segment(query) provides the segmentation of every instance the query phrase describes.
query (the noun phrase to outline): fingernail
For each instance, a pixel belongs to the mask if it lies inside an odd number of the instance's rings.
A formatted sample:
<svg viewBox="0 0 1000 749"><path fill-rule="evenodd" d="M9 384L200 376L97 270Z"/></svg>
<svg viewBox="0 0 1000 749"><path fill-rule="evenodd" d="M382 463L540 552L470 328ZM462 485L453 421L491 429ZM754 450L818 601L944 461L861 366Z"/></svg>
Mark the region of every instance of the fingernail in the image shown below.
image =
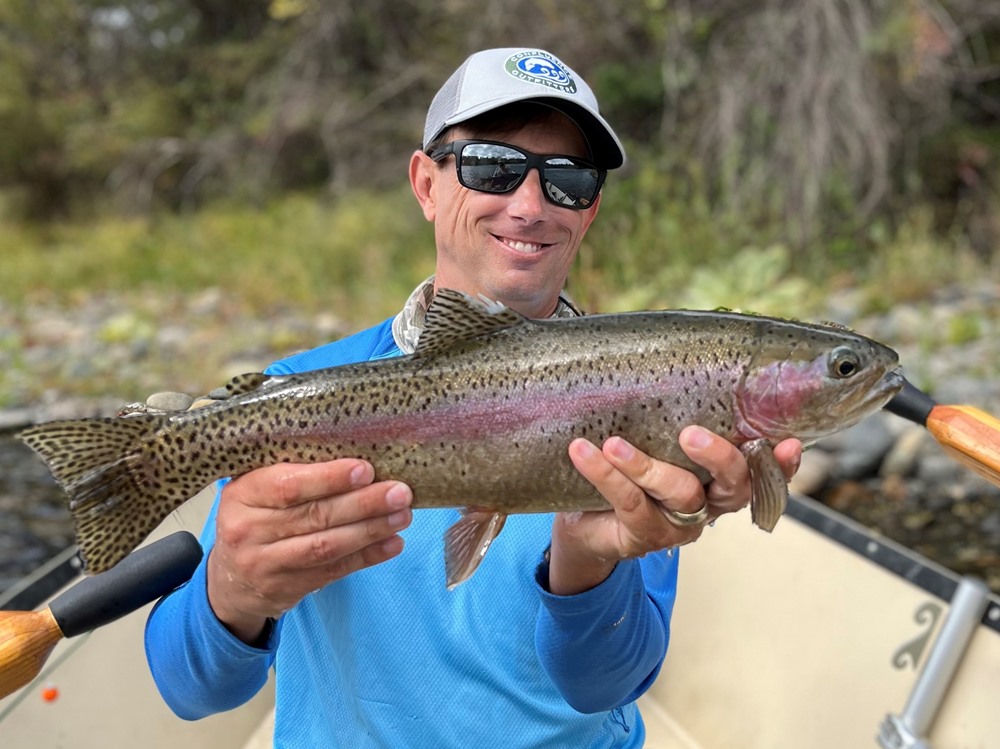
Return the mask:
<svg viewBox="0 0 1000 749"><path fill-rule="evenodd" d="M581 457L588 458L594 456L597 452L597 448L589 441L581 438L575 441L575 450Z"/></svg>
<svg viewBox="0 0 1000 749"><path fill-rule="evenodd" d="M791 467L793 475L798 471L801 466L801 454L792 462Z"/></svg>
<svg viewBox="0 0 1000 749"><path fill-rule="evenodd" d="M400 509L406 507L410 504L412 497L412 493L408 485L401 483L396 483L387 491L386 498L388 506L392 509Z"/></svg>
<svg viewBox="0 0 1000 749"><path fill-rule="evenodd" d="M396 556L402 551L404 543L402 538L398 536L392 536L381 543L382 552L389 557Z"/></svg>
<svg viewBox="0 0 1000 749"><path fill-rule="evenodd" d="M407 510L402 510L391 514L387 518L387 522L391 528L402 528L409 524L411 513Z"/></svg>
<svg viewBox="0 0 1000 749"><path fill-rule="evenodd" d="M689 447L696 449L703 449L709 447L712 441L711 435L701 428L696 428L690 430L686 435L686 441Z"/></svg>
<svg viewBox="0 0 1000 749"><path fill-rule="evenodd" d="M615 457L623 461L631 460L635 454L634 448L627 442L620 438L610 438L606 444L611 454Z"/></svg>
<svg viewBox="0 0 1000 749"><path fill-rule="evenodd" d="M349 479L353 488L359 488L370 483L373 477L371 473L369 464L365 463L360 463L352 469L349 475Z"/></svg>

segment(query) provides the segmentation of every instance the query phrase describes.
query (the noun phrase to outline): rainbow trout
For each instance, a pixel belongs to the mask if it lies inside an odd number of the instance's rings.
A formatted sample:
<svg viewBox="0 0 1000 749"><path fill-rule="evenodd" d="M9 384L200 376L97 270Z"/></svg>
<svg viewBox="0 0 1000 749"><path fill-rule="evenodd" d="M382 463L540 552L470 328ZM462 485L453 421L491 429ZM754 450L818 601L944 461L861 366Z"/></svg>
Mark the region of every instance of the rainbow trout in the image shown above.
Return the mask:
<svg viewBox="0 0 1000 749"><path fill-rule="evenodd" d="M88 572L104 571L129 553L170 513L214 480L281 462L319 462L341 457L358 457L373 463L377 480L398 479L413 487L413 508L471 507L446 535L445 550L449 588L470 576L509 513L602 510L610 505L572 466L566 449L573 438L584 437L598 444L618 434L648 454L693 471L706 483L710 477L677 447L681 428L696 423L724 436L744 452L751 473L753 521L771 531L787 503L787 485L770 447L782 439L796 437L807 444L853 424L884 405L904 384L894 350L842 328L732 313L693 311L637 312L534 321L498 304L481 302L455 291L441 290L427 311L424 329L414 354L286 376L247 375L233 381L231 398L190 411L44 423L21 432L20 438L41 455L69 496L81 556Z"/></svg>

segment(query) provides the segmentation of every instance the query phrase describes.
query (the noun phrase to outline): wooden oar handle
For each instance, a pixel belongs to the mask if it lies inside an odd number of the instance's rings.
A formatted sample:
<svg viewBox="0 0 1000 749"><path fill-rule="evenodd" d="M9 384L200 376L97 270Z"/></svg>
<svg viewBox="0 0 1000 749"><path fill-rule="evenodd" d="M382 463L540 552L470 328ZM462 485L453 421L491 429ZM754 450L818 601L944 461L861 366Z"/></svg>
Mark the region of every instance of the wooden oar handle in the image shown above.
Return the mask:
<svg viewBox="0 0 1000 749"><path fill-rule="evenodd" d="M166 594L190 578L201 559L203 552L196 538L189 532L181 531L135 551L107 572L84 579L58 596L42 612L0 612L0 699L28 683L38 674L53 648L61 638L74 636L109 623Z"/></svg>
<svg viewBox="0 0 1000 749"><path fill-rule="evenodd" d="M884 407L889 411L926 427L946 452L964 465L1000 487L1000 420L974 407L962 405L939 405L929 396L908 382L904 382L904 388Z"/></svg>
<svg viewBox="0 0 1000 749"><path fill-rule="evenodd" d="M7 696L27 684L37 675L56 644L63 636L50 611L46 610L39 612L14 612L0 611L0 698Z"/></svg>
<svg viewBox="0 0 1000 749"><path fill-rule="evenodd" d="M988 480L1000 487L1000 420L971 406L935 406L927 422L927 428L950 455Z"/></svg>

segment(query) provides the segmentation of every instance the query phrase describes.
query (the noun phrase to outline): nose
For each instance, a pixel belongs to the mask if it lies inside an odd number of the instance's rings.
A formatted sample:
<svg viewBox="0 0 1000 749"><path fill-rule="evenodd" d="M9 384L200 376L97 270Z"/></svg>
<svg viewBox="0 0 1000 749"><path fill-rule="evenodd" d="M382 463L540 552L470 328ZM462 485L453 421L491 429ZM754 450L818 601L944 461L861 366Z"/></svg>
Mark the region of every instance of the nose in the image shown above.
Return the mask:
<svg viewBox="0 0 1000 749"><path fill-rule="evenodd" d="M543 190L540 173L536 168L532 168L526 176L523 182L509 195L508 210L511 216L530 221L536 221L544 213L546 200Z"/></svg>

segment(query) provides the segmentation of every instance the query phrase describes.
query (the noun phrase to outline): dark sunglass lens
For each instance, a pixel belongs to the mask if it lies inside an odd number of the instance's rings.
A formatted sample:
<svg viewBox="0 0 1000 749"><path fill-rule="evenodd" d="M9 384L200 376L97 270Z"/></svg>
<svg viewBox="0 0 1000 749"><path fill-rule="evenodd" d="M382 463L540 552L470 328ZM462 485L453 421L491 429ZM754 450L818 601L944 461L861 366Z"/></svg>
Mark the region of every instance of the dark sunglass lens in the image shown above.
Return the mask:
<svg viewBox="0 0 1000 749"><path fill-rule="evenodd" d="M600 171L591 167L576 164L566 159L548 159L545 166L545 176L546 190L553 201L561 205L582 208L588 208L595 199L600 180Z"/></svg>
<svg viewBox="0 0 1000 749"><path fill-rule="evenodd" d="M488 192L506 192L514 188L522 178L526 167L526 155L514 149L503 145L483 143L472 143L466 145L462 150L460 158L460 174L462 184L471 189Z"/></svg>

